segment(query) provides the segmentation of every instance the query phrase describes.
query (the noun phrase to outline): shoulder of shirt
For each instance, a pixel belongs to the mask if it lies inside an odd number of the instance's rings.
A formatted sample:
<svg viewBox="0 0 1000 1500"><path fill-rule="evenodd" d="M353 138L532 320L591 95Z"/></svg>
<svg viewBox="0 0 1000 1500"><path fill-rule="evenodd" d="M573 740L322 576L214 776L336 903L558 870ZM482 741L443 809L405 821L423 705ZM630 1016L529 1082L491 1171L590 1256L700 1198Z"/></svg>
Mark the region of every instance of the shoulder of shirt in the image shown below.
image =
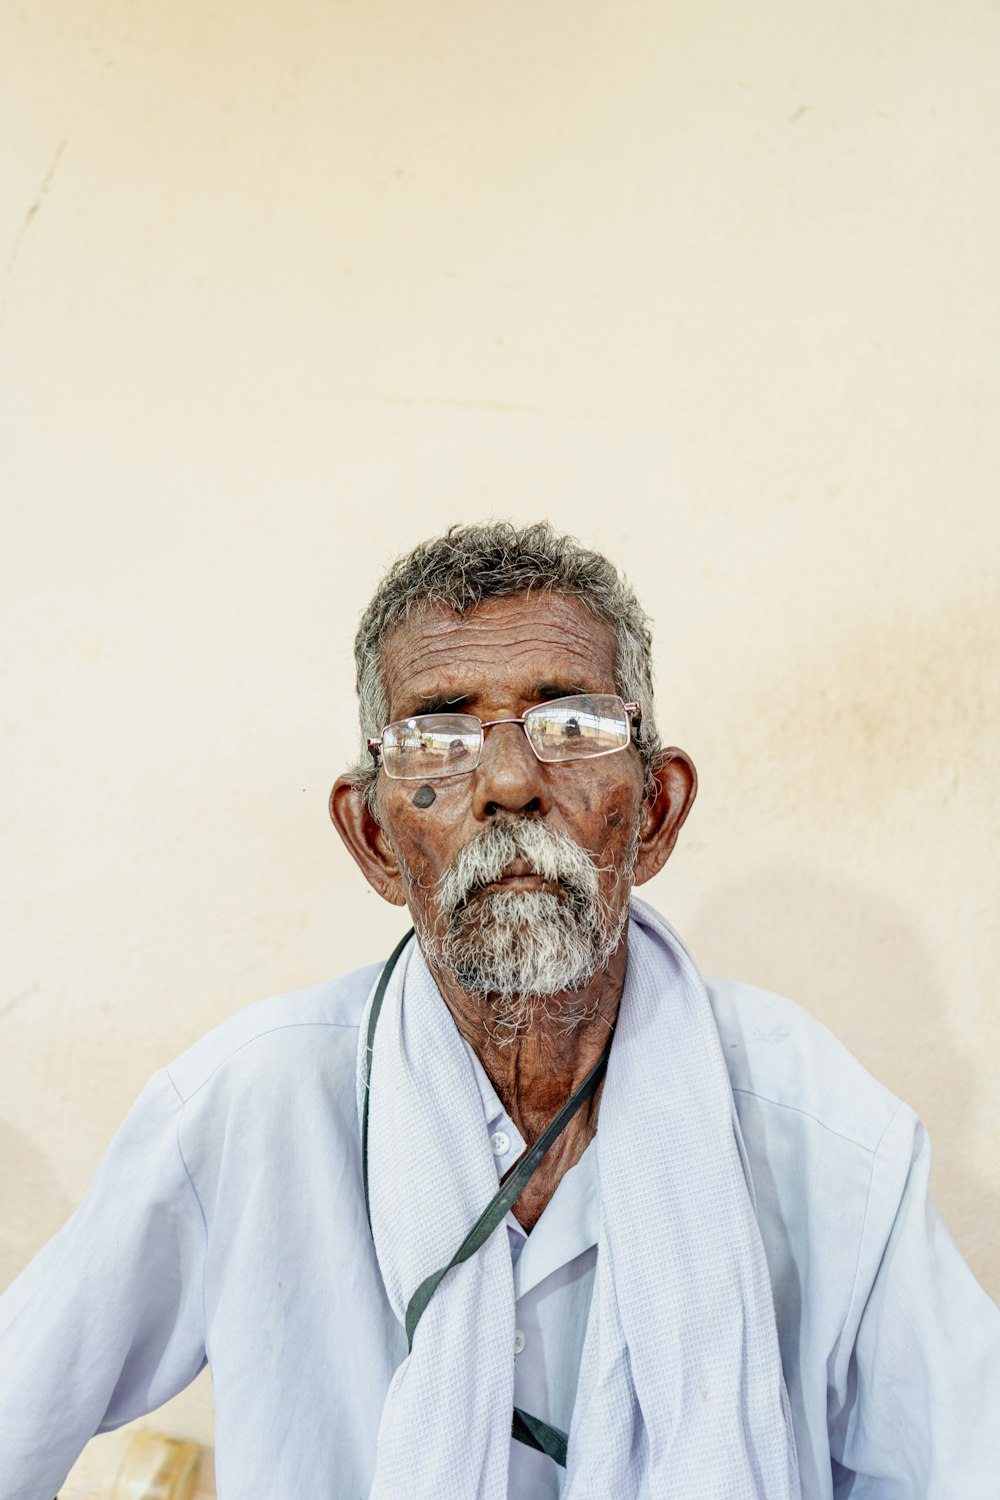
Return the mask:
<svg viewBox="0 0 1000 1500"><path fill-rule="evenodd" d="M907 1107L875 1078L824 1025L794 1003L778 995L729 978L712 977L705 980L738 1110L750 1099L773 1111L785 1111L789 1126L814 1124L866 1151L875 1152L894 1117Z"/></svg>
<svg viewBox="0 0 1000 1500"><path fill-rule="evenodd" d="M786 998L730 978L715 975L705 980L737 1106L748 1099L815 1123L866 1150L874 1151L901 1102L872 1076L820 1022ZM165 1070L181 1101L187 1101L236 1056L252 1049L254 1066L267 1068L270 1053L289 1044L314 1053L317 1033L324 1032L324 1055L329 1061L332 1040L353 1072L360 1015L381 967L381 960L340 977L258 1001L236 1012L181 1054Z"/></svg>
<svg viewBox="0 0 1000 1500"><path fill-rule="evenodd" d="M266 1054L290 1044L299 1046L303 1052L316 1051L317 1033L323 1033L324 1053L328 1058L331 1039L343 1051L353 1071L359 1021L366 1001L383 963L377 962L340 977L255 1002L226 1019L177 1058L165 1070L182 1102L186 1102L237 1055L253 1050L255 1065L267 1067Z"/></svg>

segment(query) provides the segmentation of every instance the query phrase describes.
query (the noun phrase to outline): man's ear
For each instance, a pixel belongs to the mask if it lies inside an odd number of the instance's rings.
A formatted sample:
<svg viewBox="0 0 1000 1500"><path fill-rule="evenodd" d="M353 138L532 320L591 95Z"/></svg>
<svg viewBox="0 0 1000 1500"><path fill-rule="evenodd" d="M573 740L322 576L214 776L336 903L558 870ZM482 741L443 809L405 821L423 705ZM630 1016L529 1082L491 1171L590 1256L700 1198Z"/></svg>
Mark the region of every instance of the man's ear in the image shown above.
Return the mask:
<svg viewBox="0 0 1000 1500"><path fill-rule="evenodd" d="M636 885L643 884L659 872L668 860L697 793L697 772L689 756L678 748L672 747L660 753L653 768L654 785L644 803L640 821L640 836L634 881Z"/></svg>
<svg viewBox="0 0 1000 1500"><path fill-rule="evenodd" d="M374 890L388 902L400 906L406 904L401 872L394 852L380 825L369 807L362 788L353 776L346 774L338 777L330 793L329 808L331 819L344 843Z"/></svg>

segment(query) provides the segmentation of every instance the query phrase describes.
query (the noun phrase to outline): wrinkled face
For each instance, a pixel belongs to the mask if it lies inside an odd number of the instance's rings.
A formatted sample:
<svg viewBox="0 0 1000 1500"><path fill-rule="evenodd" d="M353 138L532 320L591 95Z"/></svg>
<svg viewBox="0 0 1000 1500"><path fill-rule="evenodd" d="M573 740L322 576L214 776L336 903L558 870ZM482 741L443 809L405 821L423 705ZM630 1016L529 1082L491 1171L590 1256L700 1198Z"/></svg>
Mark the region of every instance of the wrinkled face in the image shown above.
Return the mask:
<svg viewBox="0 0 1000 1500"><path fill-rule="evenodd" d="M378 805L383 832L397 860L402 890L428 958L451 971L466 991L492 996L503 1023L516 1029L530 1019L531 1002L585 985L618 945L626 919L643 804L644 769L636 746L596 759L548 765L537 760L518 724L500 724L488 730L477 770L432 781L433 801L418 783L379 776ZM542 593L491 600L462 617L429 606L416 612L389 637L382 660L391 721L434 711L472 713L484 721L520 715L542 701L581 692L614 693L616 648L613 630L573 597ZM572 1003L561 999L559 1013L573 1025ZM504 1021L503 1002L518 998Z"/></svg>

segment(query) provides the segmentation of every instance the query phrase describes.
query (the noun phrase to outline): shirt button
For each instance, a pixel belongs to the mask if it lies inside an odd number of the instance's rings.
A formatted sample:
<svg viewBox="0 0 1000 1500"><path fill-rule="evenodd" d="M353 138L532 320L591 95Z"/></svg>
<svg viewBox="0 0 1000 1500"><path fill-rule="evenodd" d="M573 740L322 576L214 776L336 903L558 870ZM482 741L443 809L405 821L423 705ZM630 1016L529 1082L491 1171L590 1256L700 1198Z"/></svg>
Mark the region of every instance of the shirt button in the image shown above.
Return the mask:
<svg viewBox="0 0 1000 1500"><path fill-rule="evenodd" d="M519 1355L524 1349L526 1345L526 1335L521 1329L515 1329L514 1348L515 1355Z"/></svg>
<svg viewBox="0 0 1000 1500"><path fill-rule="evenodd" d="M492 1152L497 1157L505 1155L508 1151L511 1143L509 1135L503 1131L497 1131L491 1136L490 1141Z"/></svg>

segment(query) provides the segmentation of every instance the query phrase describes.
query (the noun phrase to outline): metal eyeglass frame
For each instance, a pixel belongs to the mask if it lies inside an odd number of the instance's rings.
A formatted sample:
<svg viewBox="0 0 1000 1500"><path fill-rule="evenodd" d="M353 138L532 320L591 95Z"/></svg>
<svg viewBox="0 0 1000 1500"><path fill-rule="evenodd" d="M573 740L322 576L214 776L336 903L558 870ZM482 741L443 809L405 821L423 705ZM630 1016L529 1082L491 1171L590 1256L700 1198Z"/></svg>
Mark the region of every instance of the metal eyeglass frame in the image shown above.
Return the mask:
<svg viewBox="0 0 1000 1500"><path fill-rule="evenodd" d="M525 738L536 759L543 764L562 764L571 761L590 760L621 752L632 744L641 727L642 709L638 702L624 702L619 698L625 714L628 736L624 744L578 756L570 756L549 760L539 755L527 733L524 719L538 708L550 707L580 697L618 697L618 694L571 694L567 698L546 700L529 708L523 716L501 718L491 721L476 720L480 725L480 745L476 763L462 771L444 774L451 775L471 774L478 767L485 741L485 730L501 724L519 724L525 731ZM384 726L381 735L367 738L367 747L376 764L380 763L383 735L392 724ZM394 777L386 770L389 779L408 780L420 779L428 774L424 770L413 777ZM476 719L475 715L458 713L439 717L461 717ZM415 719L438 717L431 713L409 716ZM429 779L445 779L442 775ZM391 723L406 723L406 719Z"/></svg>

